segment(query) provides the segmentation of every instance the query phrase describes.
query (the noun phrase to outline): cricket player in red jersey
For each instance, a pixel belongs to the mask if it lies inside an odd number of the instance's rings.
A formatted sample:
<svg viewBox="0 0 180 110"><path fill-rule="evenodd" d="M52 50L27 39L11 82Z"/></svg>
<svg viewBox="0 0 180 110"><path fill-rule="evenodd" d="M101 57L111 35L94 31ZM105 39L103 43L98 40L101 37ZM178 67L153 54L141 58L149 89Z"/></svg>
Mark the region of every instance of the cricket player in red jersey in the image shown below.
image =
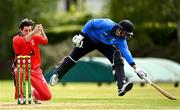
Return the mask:
<svg viewBox="0 0 180 110"><path fill-rule="evenodd" d="M40 24L36 24L34 28L33 30L33 28L34 22L31 20L27 18L23 20L22 20L19 25L20 32L16 35L14 36L13 41L13 46L15 54L14 66L14 70L15 82L18 82L16 62L17 62L17 56L20 55L30 55L31 57L31 84L33 88L32 91L33 100L35 104L39 104L42 102L40 101L45 101L50 100L52 96L42 72L42 69L40 68L41 64L41 58L40 53L39 44L43 44L44 45L48 43L48 39L43 29L43 26ZM19 98L18 97L18 90L17 83L15 83L15 99ZM22 84L22 69L20 69L21 79L20 77L21 81L20 81ZM22 87L21 90L21 97L23 97L23 96Z"/></svg>

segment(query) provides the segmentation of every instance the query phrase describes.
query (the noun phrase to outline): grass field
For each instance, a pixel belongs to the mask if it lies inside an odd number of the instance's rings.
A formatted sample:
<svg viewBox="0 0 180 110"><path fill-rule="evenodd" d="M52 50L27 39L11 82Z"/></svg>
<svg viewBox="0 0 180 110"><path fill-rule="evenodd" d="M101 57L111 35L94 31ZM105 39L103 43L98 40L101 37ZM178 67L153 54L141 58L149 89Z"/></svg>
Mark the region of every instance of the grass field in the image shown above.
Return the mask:
<svg viewBox="0 0 180 110"><path fill-rule="evenodd" d="M13 82L11 81L0 81L0 110L55 110L107 110L128 109L139 109L144 110L142 109L161 110L180 110L180 87L176 88L173 87L173 84L156 84L158 85L177 97L179 99L175 100L171 100L167 99L158 92L152 87L149 85L144 86L146 87L140 87L139 84L135 84L134 87L129 93L122 97L118 97L117 94L117 88L115 83L114 83L110 85L104 84L100 87L98 87L96 83L67 83L66 87L60 84L50 88L52 92L53 97L52 97L51 101L44 102L40 105L30 104L32 105L17 105L17 101L13 99L14 95L14 91Z"/></svg>

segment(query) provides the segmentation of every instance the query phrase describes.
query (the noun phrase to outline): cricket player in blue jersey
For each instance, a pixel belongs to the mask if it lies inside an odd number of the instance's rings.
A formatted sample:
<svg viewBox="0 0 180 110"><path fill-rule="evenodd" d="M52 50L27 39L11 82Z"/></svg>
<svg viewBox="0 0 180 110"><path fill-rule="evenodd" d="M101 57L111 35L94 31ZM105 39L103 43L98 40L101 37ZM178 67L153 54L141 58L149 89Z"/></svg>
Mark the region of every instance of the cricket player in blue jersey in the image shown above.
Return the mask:
<svg viewBox="0 0 180 110"><path fill-rule="evenodd" d="M53 75L50 80L50 85L53 86L58 83L59 78L60 79L76 64L79 59L88 53L96 49L104 55L110 61L112 65L113 73L115 73L116 81L117 79L118 92L118 96L123 96L127 92L132 89L134 83L125 81L124 64L123 58L126 58L125 59L128 63L135 71L140 78L146 77L145 71L138 67L134 61L132 56L128 48L127 41L127 39L131 38L133 35L133 23L129 20L123 20L118 23L116 23L110 19L106 18L107 19L93 19L88 21L85 25L81 31L80 35L75 35L72 39L74 46L74 48L70 55L65 57L58 66L55 70Z"/></svg>

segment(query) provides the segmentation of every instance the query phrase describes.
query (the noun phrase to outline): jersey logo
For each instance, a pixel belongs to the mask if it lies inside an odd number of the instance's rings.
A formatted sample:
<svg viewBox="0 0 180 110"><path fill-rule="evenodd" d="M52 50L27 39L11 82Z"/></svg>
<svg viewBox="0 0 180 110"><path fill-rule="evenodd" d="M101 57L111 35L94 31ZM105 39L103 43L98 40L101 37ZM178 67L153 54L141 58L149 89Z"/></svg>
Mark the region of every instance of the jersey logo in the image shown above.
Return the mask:
<svg viewBox="0 0 180 110"><path fill-rule="evenodd" d="M104 34L106 37L108 35L105 31Z"/></svg>
<svg viewBox="0 0 180 110"><path fill-rule="evenodd" d="M31 41L32 46L36 45L35 44L34 40L31 40Z"/></svg>

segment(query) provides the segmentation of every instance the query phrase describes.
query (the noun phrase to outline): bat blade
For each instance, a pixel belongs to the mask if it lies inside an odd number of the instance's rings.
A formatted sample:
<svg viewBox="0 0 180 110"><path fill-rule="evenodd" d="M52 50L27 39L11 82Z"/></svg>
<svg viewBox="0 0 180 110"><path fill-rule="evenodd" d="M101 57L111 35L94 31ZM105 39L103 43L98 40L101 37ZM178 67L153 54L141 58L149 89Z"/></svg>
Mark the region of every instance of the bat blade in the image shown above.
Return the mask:
<svg viewBox="0 0 180 110"><path fill-rule="evenodd" d="M176 100L176 97L172 95L163 89L153 83L151 85L163 95L168 98L174 100Z"/></svg>
<svg viewBox="0 0 180 110"><path fill-rule="evenodd" d="M145 77L143 79L150 84L163 95L168 98L172 100L176 100L176 97L172 95L166 91L155 84Z"/></svg>

